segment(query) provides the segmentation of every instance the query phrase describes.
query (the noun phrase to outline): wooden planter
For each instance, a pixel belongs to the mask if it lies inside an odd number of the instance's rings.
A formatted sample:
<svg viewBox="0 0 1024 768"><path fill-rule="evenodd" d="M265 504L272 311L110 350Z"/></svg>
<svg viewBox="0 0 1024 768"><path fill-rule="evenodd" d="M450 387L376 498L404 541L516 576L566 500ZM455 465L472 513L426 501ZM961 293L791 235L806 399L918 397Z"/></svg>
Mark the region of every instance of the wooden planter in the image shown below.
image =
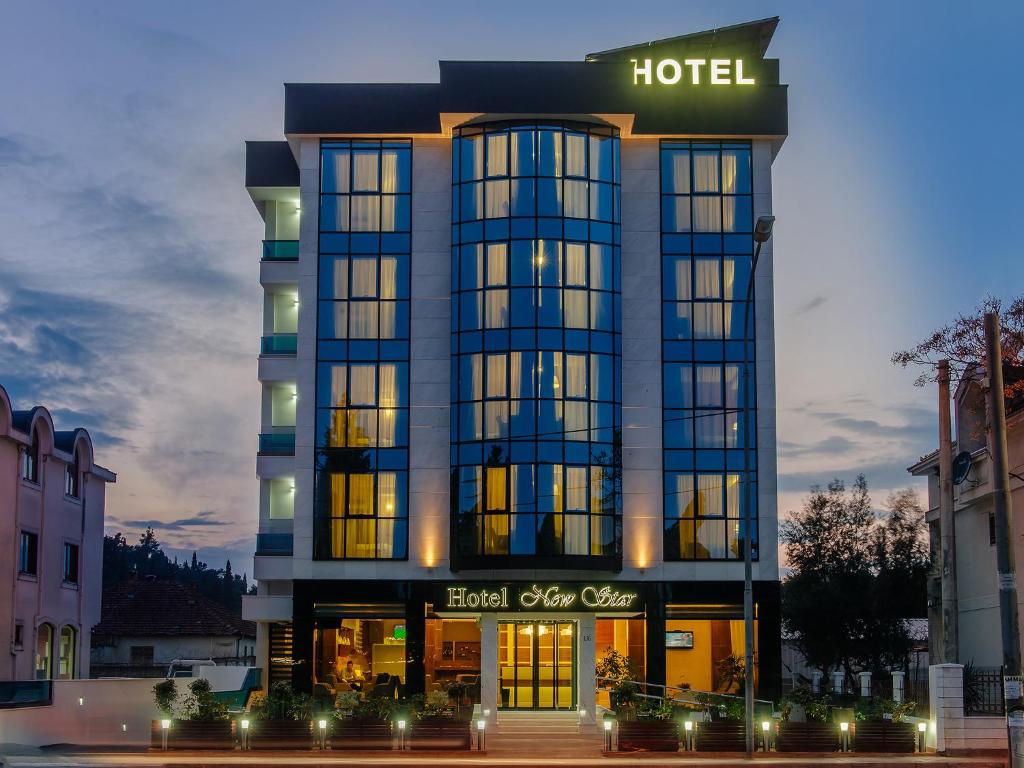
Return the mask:
<svg viewBox="0 0 1024 768"><path fill-rule="evenodd" d="M310 750L314 745L312 723L308 721L284 720L264 720L252 722L248 736L248 748L255 749Z"/></svg>
<svg viewBox="0 0 1024 768"><path fill-rule="evenodd" d="M677 722L673 720L631 720L618 722L618 751L642 751L675 752L679 750L679 727Z"/></svg>
<svg viewBox="0 0 1024 768"><path fill-rule="evenodd" d="M853 744L855 752L913 753L915 749L915 733L913 724L906 722L876 721L862 721L856 723L854 729Z"/></svg>
<svg viewBox="0 0 1024 768"><path fill-rule="evenodd" d="M235 744L233 721L228 720L209 722L174 720L168 732L168 749L191 750L210 750L233 749ZM153 720L151 728L151 748L161 750L163 734L160 720Z"/></svg>
<svg viewBox="0 0 1024 768"><path fill-rule="evenodd" d="M696 733L695 742L696 752L745 752L746 748L745 733L745 726L743 721L719 720L699 723Z"/></svg>
<svg viewBox="0 0 1024 768"><path fill-rule="evenodd" d="M840 746L839 730L837 724L826 722L799 722L787 721L779 724L778 734L776 738L776 749L780 752L834 752L839 750Z"/></svg>
<svg viewBox="0 0 1024 768"><path fill-rule="evenodd" d="M468 750L472 747L471 737L470 722L444 719L426 719L412 722L409 749L437 749Z"/></svg>
<svg viewBox="0 0 1024 768"><path fill-rule="evenodd" d="M367 750L392 749L393 743L392 723L387 720L364 720L345 719L333 721L330 730L330 742L332 750Z"/></svg>

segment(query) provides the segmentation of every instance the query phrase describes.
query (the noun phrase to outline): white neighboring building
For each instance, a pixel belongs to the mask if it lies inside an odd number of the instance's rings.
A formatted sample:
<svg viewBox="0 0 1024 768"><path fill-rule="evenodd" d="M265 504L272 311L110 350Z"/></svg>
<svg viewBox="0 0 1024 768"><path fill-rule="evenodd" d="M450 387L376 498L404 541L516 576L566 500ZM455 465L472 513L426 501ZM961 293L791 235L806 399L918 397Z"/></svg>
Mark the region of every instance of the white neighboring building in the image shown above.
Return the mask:
<svg viewBox="0 0 1024 768"><path fill-rule="evenodd" d="M94 462L92 439L86 430L56 431L50 412L40 405L23 411L14 410L7 391L0 385L0 561L7 564L0 569L0 680L66 679L89 677L88 637L100 616L104 512L106 484L116 481L114 474Z"/></svg>
<svg viewBox="0 0 1024 768"><path fill-rule="evenodd" d="M163 677L171 663L178 659L211 660L221 665L253 665L255 649L255 625L236 616L220 605L198 593L190 584L145 579L123 582L103 592L103 620L93 628L92 653L93 677Z"/></svg>

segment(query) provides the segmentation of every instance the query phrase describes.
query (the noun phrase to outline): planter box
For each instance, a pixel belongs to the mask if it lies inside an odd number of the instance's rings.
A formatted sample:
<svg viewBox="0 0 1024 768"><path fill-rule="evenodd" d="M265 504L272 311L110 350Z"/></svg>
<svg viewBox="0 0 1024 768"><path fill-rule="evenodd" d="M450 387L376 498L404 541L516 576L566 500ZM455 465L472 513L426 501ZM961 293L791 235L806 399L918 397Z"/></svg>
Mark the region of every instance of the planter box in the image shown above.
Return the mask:
<svg viewBox="0 0 1024 768"><path fill-rule="evenodd" d="M701 752L745 752L746 748L745 735L745 726L743 721L735 721L721 720L699 723L696 733L695 741L696 751Z"/></svg>
<svg viewBox="0 0 1024 768"><path fill-rule="evenodd" d="M799 722L790 721L780 723L776 743L776 749L780 752L834 752L840 749L840 738L838 726L834 723L824 722Z"/></svg>
<svg viewBox="0 0 1024 768"><path fill-rule="evenodd" d="M234 722L229 720L209 722L174 720L168 733L168 749L195 750L210 750L233 749L235 745L234 730ZM151 730L151 748L158 750L162 749L162 732L160 720L153 720Z"/></svg>
<svg viewBox="0 0 1024 768"><path fill-rule="evenodd" d="M620 721L618 725L618 751L643 751L676 752L679 748L679 724L673 720L631 720L629 721Z"/></svg>
<svg viewBox="0 0 1024 768"><path fill-rule="evenodd" d="M855 752L913 753L915 749L915 733L913 723L884 721L872 722L862 721L856 723L854 727L853 745Z"/></svg>
<svg viewBox="0 0 1024 768"><path fill-rule="evenodd" d="M329 733L331 750L389 750L393 748L393 734L391 721L371 720L356 720L347 719L334 721L331 725Z"/></svg>
<svg viewBox="0 0 1024 768"><path fill-rule="evenodd" d="M409 745L410 749L438 749L467 750L471 749L471 734L470 721L440 720L422 720L412 723Z"/></svg>
<svg viewBox="0 0 1024 768"><path fill-rule="evenodd" d="M312 723L308 721L283 720L252 721L249 732L248 739L249 749L269 749L310 750L314 745Z"/></svg>

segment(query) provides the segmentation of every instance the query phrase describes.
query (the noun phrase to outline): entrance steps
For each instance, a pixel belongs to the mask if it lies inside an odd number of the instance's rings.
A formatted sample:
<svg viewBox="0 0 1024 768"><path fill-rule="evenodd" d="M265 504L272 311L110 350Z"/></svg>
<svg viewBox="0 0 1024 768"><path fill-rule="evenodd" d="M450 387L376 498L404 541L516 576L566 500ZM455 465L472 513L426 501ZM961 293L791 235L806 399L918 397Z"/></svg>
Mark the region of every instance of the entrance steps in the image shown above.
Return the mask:
<svg viewBox="0 0 1024 768"><path fill-rule="evenodd" d="M502 711L497 714L497 727L487 735L487 753L493 755L517 755L542 753L549 757L597 756L603 747L603 737L593 725L581 729L577 712L520 712Z"/></svg>

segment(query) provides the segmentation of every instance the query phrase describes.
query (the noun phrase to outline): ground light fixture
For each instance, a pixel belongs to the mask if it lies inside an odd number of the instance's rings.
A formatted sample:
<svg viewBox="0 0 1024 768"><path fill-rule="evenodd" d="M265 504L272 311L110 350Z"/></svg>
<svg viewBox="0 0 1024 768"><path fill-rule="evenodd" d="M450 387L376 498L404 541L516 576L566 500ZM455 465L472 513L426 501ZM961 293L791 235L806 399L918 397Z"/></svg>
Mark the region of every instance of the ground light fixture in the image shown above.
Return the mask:
<svg viewBox="0 0 1024 768"><path fill-rule="evenodd" d="M693 747L693 732L694 724L691 719L684 720L684 747L686 751L691 751Z"/></svg>
<svg viewBox="0 0 1024 768"><path fill-rule="evenodd" d="M321 750L326 750L326 743L327 719L320 719L318 722L320 745Z"/></svg>
<svg viewBox="0 0 1024 768"><path fill-rule="evenodd" d="M83 697L79 697L78 702L79 706L84 706L84 699Z"/></svg>
<svg viewBox="0 0 1024 768"><path fill-rule="evenodd" d="M766 720L761 722L761 727L763 734L763 751L768 752L770 747L770 722Z"/></svg>
<svg viewBox="0 0 1024 768"><path fill-rule="evenodd" d="M171 719L161 719L162 746L162 750L165 751L168 749L168 734L171 724Z"/></svg>
<svg viewBox="0 0 1024 768"><path fill-rule="evenodd" d="M405 749L405 738L406 720L401 719L397 721L398 735L398 748L400 751Z"/></svg>
<svg viewBox="0 0 1024 768"><path fill-rule="evenodd" d="M844 721L839 723L841 735L841 751L845 752L848 751L848 741L849 723Z"/></svg>
<svg viewBox="0 0 1024 768"><path fill-rule="evenodd" d="M603 722L603 726L605 734L605 748L606 752L611 752L612 748L612 730L613 724L610 719L605 719Z"/></svg>
<svg viewBox="0 0 1024 768"><path fill-rule="evenodd" d="M927 728L927 723L923 721L917 724L918 736L918 752L923 753L925 750L925 740Z"/></svg>
<svg viewBox="0 0 1024 768"><path fill-rule="evenodd" d="M486 720L481 719L477 721L478 739L478 749L482 752L485 748L485 736Z"/></svg>
<svg viewBox="0 0 1024 768"><path fill-rule="evenodd" d="M250 722L248 719L243 719L239 722L241 730L241 746L242 750L246 750L249 748L248 741L248 733Z"/></svg>
<svg viewBox="0 0 1024 768"><path fill-rule="evenodd" d="M756 420L756 412L748 406L752 401L749 391L750 383L750 342L749 319L758 260L762 246L771 237L775 216L762 216L757 219L752 238L756 244L749 272L744 311L742 340L743 344L743 405L742 418L747 426L743 433L743 464L742 503L743 525L744 599L743 606L745 647L744 652L744 669L749 672L745 675L744 694L746 748L747 758L752 757L754 749L754 675L749 673L753 668L754 658L754 622L753 593L750 478L751 478L750 435L757 430L748 428L751 416Z"/></svg>

